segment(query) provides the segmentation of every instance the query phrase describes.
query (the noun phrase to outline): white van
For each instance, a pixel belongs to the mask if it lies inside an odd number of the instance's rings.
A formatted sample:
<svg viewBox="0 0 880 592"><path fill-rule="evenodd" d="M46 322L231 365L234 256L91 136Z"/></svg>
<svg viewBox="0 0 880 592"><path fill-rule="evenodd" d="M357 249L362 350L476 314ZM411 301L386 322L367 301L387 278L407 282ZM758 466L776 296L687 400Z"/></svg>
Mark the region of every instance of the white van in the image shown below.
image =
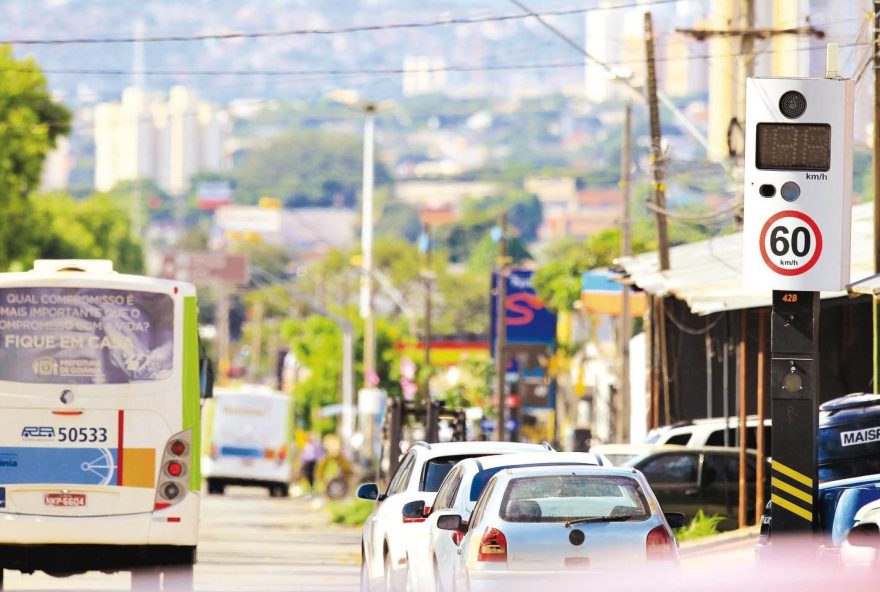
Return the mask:
<svg viewBox="0 0 880 592"><path fill-rule="evenodd" d="M205 450L208 454L202 461L209 494L222 494L227 485L265 486L273 497L286 497L292 480L293 406L291 396L260 386L244 386L236 389L215 389L214 398L205 407Z"/></svg>

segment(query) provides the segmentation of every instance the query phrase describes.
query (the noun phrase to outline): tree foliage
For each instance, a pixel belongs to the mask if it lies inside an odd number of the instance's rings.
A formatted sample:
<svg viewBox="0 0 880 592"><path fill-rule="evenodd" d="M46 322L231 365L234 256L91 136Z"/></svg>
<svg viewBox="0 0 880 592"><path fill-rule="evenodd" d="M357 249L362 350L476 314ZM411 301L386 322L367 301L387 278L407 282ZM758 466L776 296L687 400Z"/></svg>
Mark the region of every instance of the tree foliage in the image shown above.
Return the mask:
<svg viewBox="0 0 880 592"><path fill-rule="evenodd" d="M32 208L32 217L39 226L40 231L29 244L29 258L56 258L60 259L73 258L89 259L96 258L112 260L117 271L129 273L142 273L144 265L143 255L140 243L132 239L127 215L114 206L110 197L105 194L99 194L84 200L77 200L66 194L35 195L31 198Z"/></svg>
<svg viewBox="0 0 880 592"><path fill-rule="evenodd" d="M352 207L357 203L362 184L362 147L360 138L353 135L329 132L307 131L294 131L276 137L264 145L247 151L236 168L236 199L242 203L256 204L263 195L280 199L286 207L329 206ZM387 184L391 178L381 162L376 162L375 181L378 186Z"/></svg>
<svg viewBox="0 0 880 592"><path fill-rule="evenodd" d="M39 238L45 227L35 217L29 198L30 193L38 186L42 165L47 153L53 148L58 137L69 132L71 115L64 106L52 100L43 74L32 59L16 60L10 46L2 46L0 50L0 209L3 213L3 221L0 225L0 269L5 269L15 262L21 265L34 256L33 241Z"/></svg>

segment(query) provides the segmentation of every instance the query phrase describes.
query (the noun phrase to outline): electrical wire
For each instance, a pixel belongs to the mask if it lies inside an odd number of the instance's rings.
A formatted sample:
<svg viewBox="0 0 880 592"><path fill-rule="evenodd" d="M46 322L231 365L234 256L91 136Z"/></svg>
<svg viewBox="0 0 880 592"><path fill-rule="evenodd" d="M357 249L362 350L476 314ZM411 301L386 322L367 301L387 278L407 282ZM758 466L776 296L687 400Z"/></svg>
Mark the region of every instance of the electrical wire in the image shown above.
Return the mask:
<svg viewBox="0 0 880 592"><path fill-rule="evenodd" d="M174 42L182 42L305 36L323 36L373 31L381 31L397 29L420 29L441 26L479 24L491 22L517 21L531 18L531 14L511 14L480 17L457 17L443 18L431 21L376 24L323 29L317 28L254 32L222 32L187 35L171 35L94 38L90 37L73 38L17 39L0 39L0 44L21 45L53 45L116 44ZM543 17L580 15L599 10L610 10L676 3L680 0L653 0L649 2L632 2L616 5L548 11L539 14Z"/></svg>

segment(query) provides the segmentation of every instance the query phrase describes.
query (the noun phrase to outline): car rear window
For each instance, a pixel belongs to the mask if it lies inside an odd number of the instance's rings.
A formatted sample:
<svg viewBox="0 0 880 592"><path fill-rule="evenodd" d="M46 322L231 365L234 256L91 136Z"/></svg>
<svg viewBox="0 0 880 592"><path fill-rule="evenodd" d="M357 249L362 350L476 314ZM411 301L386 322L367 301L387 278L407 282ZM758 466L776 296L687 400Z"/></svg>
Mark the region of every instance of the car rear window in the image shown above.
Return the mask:
<svg viewBox="0 0 880 592"><path fill-rule="evenodd" d="M524 465L517 465L501 466L483 470L477 473L472 480L469 501L477 501L491 478L501 470L517 468L543 466L551 465L558 466L579 466L585 463L562 463L547 462L543 463L536 463Z"/></svg>
<svg viewBox="0 0 880 592"><path fill-rule="evenodd" d="M508 522L563 522L571 520L644 520L650 517L649 506L638 482L631 478L605 475L578 475L568 474L518 478L510 481L501 506L501 518Z"/></svg>

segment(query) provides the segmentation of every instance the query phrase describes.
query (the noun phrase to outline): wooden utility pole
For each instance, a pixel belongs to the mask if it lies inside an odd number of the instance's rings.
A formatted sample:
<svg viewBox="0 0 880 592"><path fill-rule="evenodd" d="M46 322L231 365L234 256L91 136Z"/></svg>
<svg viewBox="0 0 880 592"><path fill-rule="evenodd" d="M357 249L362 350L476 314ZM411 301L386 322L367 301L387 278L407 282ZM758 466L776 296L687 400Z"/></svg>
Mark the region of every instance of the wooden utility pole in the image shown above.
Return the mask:
<svg viewBox="0 0 880 592"><path fill-rule="evenodd" d="M743 528L748 524L747 507L747 419L747 329L748 315L747 310L743 309L740 314L739 350L738 403L739 410L738 435L739 457L739 475L738 528ZM757 428L762 431L762 425ZM756 487L761 487L760 481Z"/></svg>
<svg viewBox="0 0 880 592"><path fill-rule="evenodd" d="M874 115L873 138L873 170L874 208L873 220L874 236L874 273L880 273L880 0L873 0L873 58L874 80ZM878 306L875 301L874 307Z"/></svg>
<svg viewBox="0 0 880 592"><path fill-rule="evenodd" d="M495 344L497 411L496 424L496 441L506 441L505 427L506 403L505 389L506 383L506 362L505 358L506 342L506 297L507 213L501 213L497 222L501 232L498 242L497 276L496 295L496 327Z"/></svg>
<svg viewBox="0 0 880 592"><path fill-rule="evenodd" d="M630 369L630 360L629 343L632 331L631 326L629 288L628 284L622 284L619 332L619 345L618 350L620 355L617 424L616 435L619 442L625 443L629 441L631 414L631 399L629 375ZM621 178L620 182L622 215L621 226L621 255L625 257L631 254L630 190L631 148L631 104L625 105L624 132L621 165Z"/></svg>
<svg viewBox="0 0 880 592"><path fill-rule="evenodd" d="M667 226L664 176L665 156L663 152L658 100L655 55L655 48L651 12L646 12L644 16L645 30L648 102L650 115L651 144L652 148L651 156L654 180L653 191L653 202L657 227L660 264L660 271L669 270L669 253L668 230Z"/></svg>
<svg viewBox="0 0 880 592"><path fill-rule="evenodd" d="M765 479L765 465L766 447L764 425L765 388L767 368L766 364L767 350L767 328L770 321L769 312L766 308L761 310L758 323L759 330L758 337L757 382L757 420L758 424L757 437L756 482L755 524L760 524L763 516L765 501L763 484Z"/></svg>
<svg viewBox="0 0 880 592"><path fill-rule="evenodd" d="M661 272L670 269L668 230L666 214L666 208L664 174L665 158L662 147L662 139L659 112L653 27L651 13L647 11L644 16L646 50L647 84L648 101L650 117L651 143L652 149L651 156L654 180L653 189L653 207L656 219L658 238L659 268ZM653 326L657 335L659 351L659 363L665 419L667 423L672 421L666 338L665 299L658 296L654 310Z"/></svg>
<svg viewBox="0 0 880 592"><path fill-rule="evenodd" d="M260 363L262 355L263 326L263 322L265 314L265 305L263 301L259 301L254 303L252 310L252 316L251 323L253 331L252 333L251 346L250 378L255 381L258 377L260 370Z"/></svg>

